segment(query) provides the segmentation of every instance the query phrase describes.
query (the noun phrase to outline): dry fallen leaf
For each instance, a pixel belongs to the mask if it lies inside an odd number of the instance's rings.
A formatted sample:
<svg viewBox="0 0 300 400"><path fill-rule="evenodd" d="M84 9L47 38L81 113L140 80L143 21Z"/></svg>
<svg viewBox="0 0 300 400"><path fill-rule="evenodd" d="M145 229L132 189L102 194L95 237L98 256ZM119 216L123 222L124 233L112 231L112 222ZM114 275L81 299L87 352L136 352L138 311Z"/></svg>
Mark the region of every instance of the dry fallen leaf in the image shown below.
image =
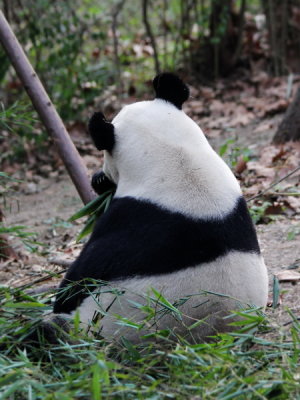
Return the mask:
<svg viewBox="0 0 300 400"><path fill-rule="evenodd" d="M202 98L207 99L205 100L213 99L215 95L214 90L212 88L208 87L202 87L201 86L200 91L199 97Z"/></svg>
<svg viewBox="0 0 300 400"><path fill-rule="evenodd" d="M283 147L278 147L274 145L270 145L266 146L262 149L260 158L259 162L264 166L268 167L272 167L273 166L273 162L280 153L281 155L281 148Z"/></svg>
<svg viewBox="0 0 300 400"><path fill-rule="evenodd" d="M271 129L272 129L273 125L273 123L269 121L265 122L264 120L262 123L260 123L254 131L254 133L260 133L265 132Z"/></svg>
<svg viewBox="0 0 300 400"><path fill-rule="evenodd" d="M265 104L265 105L258 114L259 118L263 118L267 116L274 115L281 112L284 112L287 108L289 104L289 101L285 99L280 99L276 101L271 103L272 104Z"/></svg>
<svg viewBox="0 0 300 400"><path fill-rule="evenodd" d="M298 212L300 212L300 196L288 196L284 198L286 205L287 205L295 211Z"/></svg>
<svg viewBox="0 0 300 400"><path fill-rule="evenodd" d="M240 155L238 158L235 168L235 172L238 174L241 174L245 169L246 171L247 165L247 163L244 158L243 155Z"/></svg>
<svg viewBox="0 0 300 400"><path fill-rule="evenodd" d="M210 111L213 116L219 116L224 115L224 103L216 99L217 100L213 100L210 105Z"/></svg>
<svg viewBox="0 0 300 400"><path fill-rule="evenodd" d="M231 127L244 126L248 125L255 117L253 113L252 112L248 112L244 114L245 115L240 114L235 117L230 121L230 125Z"/></svg>
<svg viewBox="0 0 300 400"><path fill-rule="evenodd" d="M296 271L290 270L283 270L285 271L281 271L275 274L276 276L280 282L295 282L300 281L300 273Z"/></svg>
<svg viewBox="0 0 300 400"><path fill-rule="evenodd" d="M207 125L208 128L213 129L224 129L228 127L229 127L230 120L226 117L222 117L218 118L215 118L210 120L210 121Z"/></svg>
<svg viewBox="0 0 300 400"><path fill-rule="evenodd" d="M275 171L274 168L267 167L263 165L258 162L254 161L249 161L247 165L248 165L248 170L250 171L254 170L258 177L262 177L269 178L270 180L274 179L275 175Z"/></svg>
<svg viewBox="0 0 300 400"><path fill-rule="evenodd" d="M203 102L204 101L196 100L191 100L189 103L189 107L190 107L192 112L199 113L203 113L203 112L205 108Z"/></svg>
<svg viewBox="0 0 300 400"><path fill-rule="evenodd" d="M275 162L279 160L285 156L287 152L285 148L282 146L280 146L280 149L277 155L274 156L272 161Z"/></svg>

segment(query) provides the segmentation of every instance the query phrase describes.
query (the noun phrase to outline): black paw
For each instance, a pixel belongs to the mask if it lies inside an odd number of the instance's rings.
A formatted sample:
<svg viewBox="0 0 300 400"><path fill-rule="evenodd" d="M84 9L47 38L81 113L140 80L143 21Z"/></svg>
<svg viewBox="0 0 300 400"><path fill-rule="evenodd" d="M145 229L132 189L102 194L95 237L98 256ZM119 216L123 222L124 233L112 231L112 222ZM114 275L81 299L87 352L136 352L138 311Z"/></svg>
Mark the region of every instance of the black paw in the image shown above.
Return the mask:
<svg viewBox="0 0 300 400"><path fill-rule="evenodd" d="M47 317L37 325L33 331L28 335L24 341L24 345L40 346L49 344L51 345L58 344L61 340L65 342L72 342L71 338L69 337L70 327L69 322L64 318L58 315L52 315Z"/></svg>

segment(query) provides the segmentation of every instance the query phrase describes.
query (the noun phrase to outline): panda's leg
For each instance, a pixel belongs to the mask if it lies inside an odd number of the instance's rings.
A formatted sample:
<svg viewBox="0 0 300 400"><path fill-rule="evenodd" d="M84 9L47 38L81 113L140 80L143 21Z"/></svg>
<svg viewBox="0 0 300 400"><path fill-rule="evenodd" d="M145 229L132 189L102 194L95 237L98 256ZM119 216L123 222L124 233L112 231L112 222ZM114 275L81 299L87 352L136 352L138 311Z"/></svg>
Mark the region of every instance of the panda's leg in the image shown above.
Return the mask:
<svg viewBox="0 0 300 400"><path fill-rule="evenodd" d="M117 188L116 187L115 183L110 180L104 173L102 170L100 170L93 174L91 182L91 185L95 192L100 195L109 190L113 190Z"/></svg>

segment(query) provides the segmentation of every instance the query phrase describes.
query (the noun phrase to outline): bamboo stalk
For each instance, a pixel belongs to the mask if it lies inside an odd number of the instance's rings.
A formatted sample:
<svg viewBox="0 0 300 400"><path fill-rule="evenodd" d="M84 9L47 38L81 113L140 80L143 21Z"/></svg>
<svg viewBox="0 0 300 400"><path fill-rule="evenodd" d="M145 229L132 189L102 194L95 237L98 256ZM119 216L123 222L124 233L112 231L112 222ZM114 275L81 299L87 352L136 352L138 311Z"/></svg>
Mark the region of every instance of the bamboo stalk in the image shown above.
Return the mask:
<svg viewBox="0 0 300 400"><path fill-rule="evenodd" d="M3 14L0 9L0 40L8 56L27 92L35 108L47 130L51 136L57 148L61 158L83 202L86 203L92 200L95 196L90 185L86 168L62 121L32 66Z"/></svg>

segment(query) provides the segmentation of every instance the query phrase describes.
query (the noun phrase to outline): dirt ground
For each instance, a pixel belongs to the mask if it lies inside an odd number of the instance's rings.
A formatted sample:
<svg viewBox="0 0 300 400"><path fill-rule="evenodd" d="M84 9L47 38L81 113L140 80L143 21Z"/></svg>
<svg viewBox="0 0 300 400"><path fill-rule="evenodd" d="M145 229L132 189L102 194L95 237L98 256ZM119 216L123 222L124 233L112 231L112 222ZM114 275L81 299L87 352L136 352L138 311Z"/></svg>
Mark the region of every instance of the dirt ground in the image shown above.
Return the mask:
<svg viewBox="0 0 300 400"><path fill-rule="evenodd" d="M37 232L38 241L45 245L38 247L38 252L32 253L25 251L23 245L19 247L23 257L19 262L6 261L0 265L0 285L20 286L37 280L49 272L59 272L62 267L48 262L54 258L73 260L79 252L82 245L75 245L76 234L83 225L78 223L72 225L66 222L71 215L81 207L81 202L69 177L64 172L55 177L41 178L37 185L30 182L24 182L21 191L14 194L10 201L10 210L6 212L6 221L8 225L25 225L29 231ZM290 217L279 215L272 223L257 225L257 230L262 252L269 272L270 282L270 298L272 298L273 275L295 264L295 269L299 271L300 267L300 215ZM296 315L300 316L300 295L299 282L280 282L281 294L281 304L275 311L276 316L285 321L288 316L285 311L286 307L290 308ZM238 142L244 146L251 146L257 150L269 141L275 130L266 131L262 134L252 135L248 133L254 130L253 124L242 129L239 135ZM212 144L216 149L226 138L225 136L211 139ZM54 286L61 278L57 276L42 283ZM281 117L274 118L274 127L277 121ZM269 309L268 313L274 313L273 309Z"/></svg>

